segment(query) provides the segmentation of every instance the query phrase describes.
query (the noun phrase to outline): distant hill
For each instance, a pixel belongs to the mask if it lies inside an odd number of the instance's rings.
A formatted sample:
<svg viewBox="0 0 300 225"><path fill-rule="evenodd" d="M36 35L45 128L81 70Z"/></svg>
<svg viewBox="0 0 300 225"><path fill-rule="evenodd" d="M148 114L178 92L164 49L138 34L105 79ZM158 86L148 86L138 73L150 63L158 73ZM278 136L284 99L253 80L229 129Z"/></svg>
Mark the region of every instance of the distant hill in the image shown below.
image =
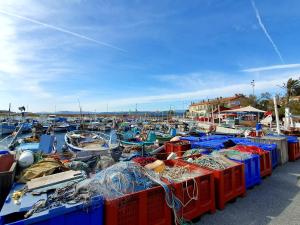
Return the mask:
<svg viewBox="0 0 300 225"><path fill-rule="evenodd" d="M97 112L83 111L82 114L99 114L108 115L106 114L113 115L120 115L124 114L137 115L146 115L144 114L151 115L159 115L168 113L168 111L147 111L127 112L129 111L123 112ZM37 114L55 114L60 115L58 114L69 115L77 115L81 113L78 111L59 111L55 113L53 112L40 112ZM175 115L182 115L185 111L186 110L175 110Z"/></svg>

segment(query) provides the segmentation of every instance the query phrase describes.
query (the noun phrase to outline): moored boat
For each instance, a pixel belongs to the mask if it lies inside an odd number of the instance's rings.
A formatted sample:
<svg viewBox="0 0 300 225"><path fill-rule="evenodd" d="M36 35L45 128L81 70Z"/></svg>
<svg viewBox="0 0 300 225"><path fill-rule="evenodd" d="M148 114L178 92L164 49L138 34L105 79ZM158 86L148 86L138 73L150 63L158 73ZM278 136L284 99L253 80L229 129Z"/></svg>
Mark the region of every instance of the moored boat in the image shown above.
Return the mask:
<svg viewBox="0 0 300 225"><path fill-rule="evenodd" d="M153 145L155 143L156 139L156 134L153 132L149 132L146 138L146 140L143 140L143 139L139 137L135 137L128 139L123 140L121 141L121 145L125 147L128 146L144 146Z"/></svg>
<svg viewBox="0 0 300 225"><path fill-rule="evenodd" d="M0 123L0 135L4 135L13 133L15 131L16 127L17 126L13 123L7 122L4 122Z"/></svg>
<svg viewBox="0 0 300 225"><path fill-rule="evenodd" d="M76 131L67 132L65 136L65 142L69 150L76 152L81 151L89 151L104 152L108 152L119 147L119 142L116 137L115 133L113 131L110 136L103 133L99 132L84 131L78 130Z"/></svg>
<svg viewBox="0 0 300 225"><path fill-rule="evenodd" d="M53 127L54 132L65 132L69 130L69 124L67 123L62 123L58 124L55 124Z"/></svg>

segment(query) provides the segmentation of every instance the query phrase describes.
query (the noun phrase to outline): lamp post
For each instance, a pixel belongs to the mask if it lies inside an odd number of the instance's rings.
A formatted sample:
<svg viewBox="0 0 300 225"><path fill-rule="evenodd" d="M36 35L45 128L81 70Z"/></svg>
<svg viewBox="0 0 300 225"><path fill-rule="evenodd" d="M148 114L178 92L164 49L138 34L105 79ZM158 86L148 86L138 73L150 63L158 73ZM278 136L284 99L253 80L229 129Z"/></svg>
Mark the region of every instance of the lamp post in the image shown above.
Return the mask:
<svg viewBox="0 0 300 225"><path fill-rule="evenodd" d="M253 80L252 79L251 84L253 91L253 95L254 97L254 92L255 84L255 80Z"/></svg>

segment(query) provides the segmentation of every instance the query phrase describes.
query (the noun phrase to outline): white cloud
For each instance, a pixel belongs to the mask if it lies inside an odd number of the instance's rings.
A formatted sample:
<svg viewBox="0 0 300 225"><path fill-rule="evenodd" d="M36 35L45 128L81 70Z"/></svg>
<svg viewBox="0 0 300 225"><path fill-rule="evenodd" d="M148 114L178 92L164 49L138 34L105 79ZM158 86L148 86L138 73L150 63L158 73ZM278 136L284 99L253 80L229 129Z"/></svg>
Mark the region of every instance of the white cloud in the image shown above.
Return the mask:
<svg viewBox="0 0 300 225"><path fill-rule="evenodd" d="M158 103L180 101L187 100L204 99L208 97L212 98L220 96L231 96L238 93L248 94L252 94L252 87L249 83L244 81L239 83L238 82L231 84L219 84L214 82L208 85L200 90L193 90L185 92L176 92L172 91L168 94L164 94L144 96L135 97L127 98L121 98L102 101L85 102L81 104L88 110L93 110L96 108L99 110L105 110L108 103L111 108L119 109L125 106L137 104ZM290 78L297 78L297 75L290 75L290 73L286 73L282 74L265 74L264 79L256 80L255 85L255 92L258 93L269 91L282 91L278 86L285 82ZM174 83L179 81L175 79L183 75L173 75L168 77L172 80L174 77ZM70 104L69 107L73 107ZM205 79L209 79L208 77Z"/></svg>
<svg viewBox="0 0 300 225"><path fill-rule="evenodd" d="M159 103L180 100L188 100L219 96L226 96L241 92L251 93L252 89L245 77L232 80L230 74L202 71L193 73L161 75L158 82L164 83L164 91L159 90L160 85L155 86L151 92L139 92L137 97L128 97L124 94L113 98L101 99L101 94L94 92L84 85L80 86L78 78L76 87L66 86L66 90L56 92L55 85L49 83L55 81L60 82L64 80L71 80L86 68L79 68L80 60L72 62L72 56L79 44L86 43L86 37L80 37L81 33L87 33L87 37L94 36L103 40L108 40L113 42L123 35L136 35L133 33L120 32L120 27L124 26L123 31L129 27L125 25L131 23L133 27L143 25L143 21L135 23L135 17L122 23L118 20L113 21L113 26L109 23L99 26L95 24L88 26L84 23L76 24L72 21L82 19L82 17L72 19L77 12L65 12L66 7L59 7L60 1L53 2L53 7L46 6L38 1L22 0L0 1L0 11L17 13L23 15L12 16L0 14L0 106L5 107L10 101L16 106L29 104L31 111L43 111L54 110L54 105L57 105L57 110L78 110L77 98L80 99L84 109L93 111L95 109L105 111L108 103L110 108L119 109L134 104ZM268 78L261 76L260 80L255 78L256 82L256 91L272 90L288 78L289 74L278 74L273 76L268 74ZM300 67L300 64L289 64L285 65L275 65L267 67L245 69L244 72L257 72L283 68L288 69ZM98 58L100 62L118 66L123 63L108 54ZM140 11L138 19L143 19L144 14ZM83 52L83 61L90 57ZM86 73L83 82L91 78ZM127 11L123 11L125 21L127 17ZM144 30L140 35L150 35ZM60 29L68 26L68 30ZM153 87L145 86L146 90ZM88 42L92 47L94 42ZM43 3L52 4L52 1ZM120 14L117 10L114 14ZM53 32L54 29L61 32ZM119 89L117 93L123 93ZM103 95L108 96L109 92ZM114 25L118 25L115 30ZM69 52L65 52L67 47ZM104 20L111 14L104 14L108 15Z"/></svg>
<svg viewBox="0 0 300 225"><path fill-rule="evenodd" d="M258 72L274 70L287 69L296 68L300 68L300 64L299 63L297 64L286 64L274 65L263 67L249 68L241 70L243 72Z"/></svg>
<svg viewBox="0 0 300 225"><path fill-rule="evenodd" d="M159 75L155 77L158 81L165 83L165 84L170 86L171 85L184 90L200 90L198 89L206 88L214 83L220 85L224 85L229 83L229 81L228 76L231 74L226 74L214 71L205 71L201 72L196 72L181 74L171 74Z"/></svg>
<svg viewBox="0 0 300 225"><path fill-rule="evenodd" d="M48 89L48 83L67 75L71 78L73 72L79 67L64 56L63 51L58 51L54 54L48 53L53 49L58 48L65 43L63 38L58 42L56 36L50 36L44 33L45 28L38 25L29 23L12 16L6 15L0 13L0 85L0 106L3 107L11 101L14 105L29 104L35 104L31 109L38 110L43 107L47 108L49 103L53 98L57 98L60 94ZM27 16L41 19L49 16L49 11L36 1L26 0L0 1L0 11L18 11ZM34 36L32 35L34 31L39 35Z"/></svg>

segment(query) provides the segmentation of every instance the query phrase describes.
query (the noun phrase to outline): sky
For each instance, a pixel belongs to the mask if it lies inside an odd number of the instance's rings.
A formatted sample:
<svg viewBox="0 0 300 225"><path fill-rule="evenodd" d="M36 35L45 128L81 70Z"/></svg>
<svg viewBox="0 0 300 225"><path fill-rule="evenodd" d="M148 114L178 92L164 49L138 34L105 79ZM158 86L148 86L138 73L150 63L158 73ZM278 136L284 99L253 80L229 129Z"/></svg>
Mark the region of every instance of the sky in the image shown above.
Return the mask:
<svg viewBox="0 0 300 225"><path fill-rule="evenodd" d="M299 12L300 2L296 0L191 0L187 1L165 0L140 1L86 0L0 0L0 109L7 109L10 102L14 110L23 105L33 112L50 112L66 110L79 110L79 103L84 111L108 111L149 110L184 109L193 101L223 96L227 97L239 93L249 94L253 92L251 81L255 80L254 93L258 94L268 91L273 94L283 92L280 86L290 78L300 78L300 50L299 39L300 16Z"/></svg>

